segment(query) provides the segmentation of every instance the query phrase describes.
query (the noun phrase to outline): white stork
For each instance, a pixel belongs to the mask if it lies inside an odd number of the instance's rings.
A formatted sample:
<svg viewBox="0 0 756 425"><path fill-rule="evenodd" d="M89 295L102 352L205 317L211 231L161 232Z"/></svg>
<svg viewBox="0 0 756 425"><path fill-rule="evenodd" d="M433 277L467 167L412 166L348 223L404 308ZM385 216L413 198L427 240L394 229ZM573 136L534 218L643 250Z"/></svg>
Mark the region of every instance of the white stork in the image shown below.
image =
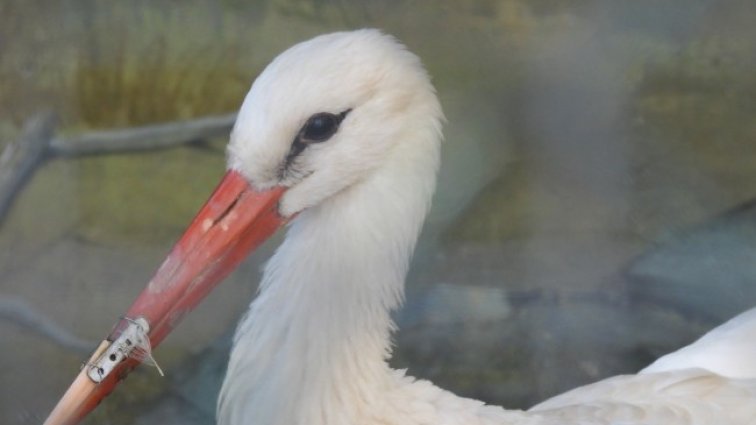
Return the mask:
<svg viewBox="0 0 756 425"><path fill-rule="evenodd" d="M131 346L146 347L146 336L155 346L186 313L251 250L283 224L290 222L285 240L265 268L259 293L237 329L216 416L220 425L378 425L663 424L756 425L756 309L746 312L680 351L667 355L636 375L618 376L568 392L525 411L512 411L459 396L389 367L393 323L389 314L402 303L405 274L436 183L443 115L432 84L419 59L393 38L373 29L323 35L299 44L282 53L257 78L243 104L230 140L226 177L122 321L98 349L49 418L47 424L72 424L85 415L145 355Z"/></svg>

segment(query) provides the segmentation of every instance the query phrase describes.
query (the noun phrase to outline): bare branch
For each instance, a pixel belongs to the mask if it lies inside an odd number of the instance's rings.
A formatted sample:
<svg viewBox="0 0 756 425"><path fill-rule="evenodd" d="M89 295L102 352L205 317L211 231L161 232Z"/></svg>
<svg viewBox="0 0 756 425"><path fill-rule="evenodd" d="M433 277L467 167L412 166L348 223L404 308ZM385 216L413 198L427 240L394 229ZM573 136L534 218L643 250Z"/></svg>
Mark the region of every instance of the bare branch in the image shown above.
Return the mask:
<svg viewBox="0 0 756 425"><path fill-rule="evenodd" d="M20 137L15 141L10 142L5 148L0 156L0 219L4 217L14 198L30 177L38 165L45 159L57 122L55 115L51 112L43 112L27 120Z"/></svg>
<svg viewBox="0 0 756 425"><path fill-rule="evenodd" d="M236 120L236 114L229 114L141 127L130 128L108 131L97 131L64 138L54 136L57 120L52 112L44 112L36 115L27 121L19 139L9 144L0 155L0 223L5 216L16 195L41 163L50 156L75 157L85 155L108 154L171 148L185 144L221 136L227 136Z"/></svg>
<svg viewBox="0 0 756 425"><path fill-rule="evenodd" d="M9 321L49 339L62 347L76 352L87 353L91 351L97 344L92 341L87 341L76 336L56 323L51 318L44 316L32 308L25 302L19 298L13 297L0 297L0 319L4 319Z"/></svg>
<svg viewBox="0 0 756 425"><path fill-rule="evenodd" d="M132 151L139 151L169 148L199 140L228 135L236 119L236 114L206 117L193 120L173 122L164 124L108 131L97 131L67 138L55 138L50 145L51 154L61 156L73 156L118 153Z"/></svg>

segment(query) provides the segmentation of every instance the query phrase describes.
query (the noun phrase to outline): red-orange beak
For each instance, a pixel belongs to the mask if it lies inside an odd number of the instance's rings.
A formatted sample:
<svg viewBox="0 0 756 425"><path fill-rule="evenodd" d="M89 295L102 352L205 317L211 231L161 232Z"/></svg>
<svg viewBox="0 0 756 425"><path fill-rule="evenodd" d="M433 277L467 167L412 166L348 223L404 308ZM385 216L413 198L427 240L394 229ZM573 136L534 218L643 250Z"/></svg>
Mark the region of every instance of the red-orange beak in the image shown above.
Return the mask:
<svg viewBox="0 0 756 425"><path fill-rule="evenodd" d="M46 420L45 425L75 425L110 393L121 380L143 360L147 339L152 347L157 346L177 324L186 313L190 311L255 248L273 234L286 220L278 215L278 202L284 191L283 187L262 192L256 191L237 171L229 171L169 254L152 279L110 334L99 346Z"/></svg>

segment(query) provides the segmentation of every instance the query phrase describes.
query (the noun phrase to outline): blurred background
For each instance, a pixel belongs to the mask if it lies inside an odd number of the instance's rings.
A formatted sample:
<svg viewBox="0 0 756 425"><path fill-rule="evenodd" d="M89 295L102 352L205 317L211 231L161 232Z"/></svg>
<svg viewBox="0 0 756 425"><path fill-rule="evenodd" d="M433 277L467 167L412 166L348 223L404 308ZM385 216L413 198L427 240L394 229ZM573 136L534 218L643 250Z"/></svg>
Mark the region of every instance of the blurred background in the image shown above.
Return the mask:
<svg viewBox="0 0 756 425"><path fill-rule="evenodd" d="M370 26L394 34L421 57L432 75L448 119L438 191L408 278L406 307L395 315L399 326L393 364L458 393L521 409L558 392L614 374L633 372L756 303L756 4L750 0L489 0L393 1L217 0L105 2L97 1L0 0L0 148L25 142L24 123L50 110L59 118L52 131L57 138L235 112L255 76L277 53L297 42L325 32ZM170 149L48 157L34 168L0 223L0 424L40 424L91 351L133 300L224 171L224 137L213 137ZM224 284L154 353L167 377L146 366L136 371L91 417L89 424L211 424L232 330L255 293L260 267L280 240L272 240Z"/></svg>

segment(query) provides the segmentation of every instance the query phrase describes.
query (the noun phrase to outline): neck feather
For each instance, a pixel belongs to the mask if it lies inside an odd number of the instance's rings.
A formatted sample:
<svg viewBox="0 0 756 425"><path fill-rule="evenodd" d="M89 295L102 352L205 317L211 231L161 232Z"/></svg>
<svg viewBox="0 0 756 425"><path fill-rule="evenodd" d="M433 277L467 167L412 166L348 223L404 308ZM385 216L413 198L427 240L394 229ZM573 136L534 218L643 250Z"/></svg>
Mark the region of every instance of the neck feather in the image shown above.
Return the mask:
<svg viewBox="0 0 756 425"><path fill-rule="evenodd" d="M367 407L392 385L392 376L386 361L390 355L390 333L394 326L389 313L402 302L404 279L412 252L433 192L438 153L435 141L420 158L405 154L396 155L391 163L365 180L341 192L322 204L301 213L292 224L283 243L266 267L259 295L238 328L219 402L218 424L242 424L253 419L256 424L354 423Z"/></svg>

